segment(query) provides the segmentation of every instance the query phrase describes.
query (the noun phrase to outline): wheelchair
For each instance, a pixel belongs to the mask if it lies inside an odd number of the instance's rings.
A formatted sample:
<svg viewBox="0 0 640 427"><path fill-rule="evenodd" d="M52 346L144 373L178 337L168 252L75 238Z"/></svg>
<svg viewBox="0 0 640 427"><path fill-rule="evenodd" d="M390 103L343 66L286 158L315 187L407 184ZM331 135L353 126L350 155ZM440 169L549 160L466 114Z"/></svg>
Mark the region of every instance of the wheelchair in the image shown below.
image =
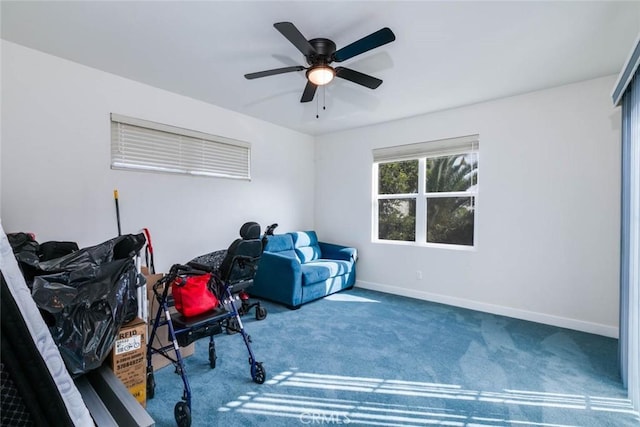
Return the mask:
<svg viewBox="0 0 640 427"><path fill-rule="evenodd" d="M240 229L241 238L234 241L225 252L219 263L212 265L201 264L192 261L186 265L174 264L168 273L153 286L153 295L160 304L149 336L147 351L147 398L154 398L155 382L152 361L153 354L159 354L172 362L183 383L183 398L175 404L174 411L175 419L179 427L189 427L191 423L191 390L180 349L201 338L209 337L208 355L210 368L216 368L216 358L214 335L222 332L223 327L239 332L243 339L249 354L250 374L253 381L261 385L266 379L266 372L262 362L257 362L251 347L251 338L246 332L240 317L243 307L237 307L238 294L251 286L258 262L262 254L268 233L273 231L277 224L271 225L260 239L260 225L254 222L247 222ZM184 280L191 276L198 276L211 273L208 287L219 300L218 306L209 311L193 317L186 317L177 312L171 313L170 308L175 304L169 292L172 283L177 280ZM155 347L153 343L159 328L167 324L169 345ZM266 317L266 309L262 314Z"/></svg>
<svg viewBox="0 0 640 427"><path fill-rule="evenodd" d="M238 307L238 311L241 316L248 314L251 310L255 308L255 319L259 321L264 320L267 316L267 311L265 307L262 307L259 301L252 302L246 289L248 285L241 286L239 285L234 287L233 291L236 301L240 301L240 307ZM186 264L200 270L209 271L215 271L220 269L225 259L228 250L220 250L196 257ZM273 235L274 230L279 226L276 222L267 227L262 237L262 249L264 250L269 236ZM232 334L238 332L238 326L234 318L229 318L225 326L227 334ZM243 231L241 228L241 236Z"/></svg>

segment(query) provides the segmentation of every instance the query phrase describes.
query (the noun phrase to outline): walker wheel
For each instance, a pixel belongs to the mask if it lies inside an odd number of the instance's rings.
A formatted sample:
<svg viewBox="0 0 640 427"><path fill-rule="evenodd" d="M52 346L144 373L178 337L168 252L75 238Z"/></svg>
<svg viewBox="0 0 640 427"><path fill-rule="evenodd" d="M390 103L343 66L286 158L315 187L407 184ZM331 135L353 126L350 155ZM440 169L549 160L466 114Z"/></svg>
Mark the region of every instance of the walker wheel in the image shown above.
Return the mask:
<svg viewBox="0 0 640 427"><path fill-rule="evenodd" d="M176 422L179 427L191 427L191 417L190 410L186 402L181 402L176 403L174 410L174 414Z"/></svg>
<svg viewBox="0 0 640 427"><path fill-rule="evenodd" d="M260 321L265 319L267 316L267 310L265 307L259 306L257 308L256 306L255 316L256 320Z"/></svg>
<svg viewBox="0 0 640 427"><path fill-rule="evenodd" d="M265 382L266 378L266 373L261 361L251 365L251 373L253 381L259 384L263 384Z"/></svg>
<svg viewBox="0 0 640 427"><path fill-rule="evenodd" d="M152 399L154 397L155 393L155 386L156 386L153 372L148 372L147 375L146 389L147 397L148 399Z"/></svg>

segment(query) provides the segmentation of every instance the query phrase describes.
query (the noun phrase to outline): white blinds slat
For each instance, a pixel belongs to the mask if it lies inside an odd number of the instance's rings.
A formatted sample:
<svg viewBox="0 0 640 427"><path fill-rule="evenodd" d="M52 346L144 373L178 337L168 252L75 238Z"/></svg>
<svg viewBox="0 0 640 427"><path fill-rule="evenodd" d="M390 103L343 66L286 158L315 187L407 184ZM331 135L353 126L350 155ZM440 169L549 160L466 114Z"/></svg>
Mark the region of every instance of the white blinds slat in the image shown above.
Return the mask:
<svg viewBox="0 0 640 427"><path fill-rule="evenodd" d="M112 114L112 133L111 146L112 168L142 170L250 179L250 143L209 135L199 132Z"/></svg>

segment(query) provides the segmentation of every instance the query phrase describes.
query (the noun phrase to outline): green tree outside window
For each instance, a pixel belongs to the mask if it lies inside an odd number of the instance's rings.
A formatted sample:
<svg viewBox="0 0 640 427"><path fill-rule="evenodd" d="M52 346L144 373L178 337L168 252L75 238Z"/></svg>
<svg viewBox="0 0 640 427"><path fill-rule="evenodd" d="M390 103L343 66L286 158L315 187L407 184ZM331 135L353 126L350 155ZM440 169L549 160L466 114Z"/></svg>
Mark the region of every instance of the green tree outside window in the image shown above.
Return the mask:
<svg viewBox="0 0 640 427"><path fill-rule="evenodd" d="M416 203L415 199L388 199L380 200L378 206L378 238L384 240L415 241L416 209ZM378 194L417 194L419 181L418 172L419 160L396 162L379 164L379 182Z"/></svg>
<svg viewBox="0 0 640 427"><path fill-rule="evenodd" d="M467 192L472 189L477 181L477 161L469 156L460 155L443 157L427 158L426 166L427 217L426 221L427 233L427 242L463 245L473 246L475 201L473 197L429 197L429 193L448 192Z"/></svg>
<svg viewBox="0 0 640 427"><path fill-rule="evenodd" d="M459 245L474 246L475 196L478 174L478 164L476 154L458 155L423 158L424 163L423 172L420 172L420 159L382 163L378 163L378 196L384 196L378 198L378 236L379 240L416 241L417 197L424 197L427 212L420 214L423 222L426 226L426 242ZM419 181L424 179L424 189L420 190Z"/></svg>

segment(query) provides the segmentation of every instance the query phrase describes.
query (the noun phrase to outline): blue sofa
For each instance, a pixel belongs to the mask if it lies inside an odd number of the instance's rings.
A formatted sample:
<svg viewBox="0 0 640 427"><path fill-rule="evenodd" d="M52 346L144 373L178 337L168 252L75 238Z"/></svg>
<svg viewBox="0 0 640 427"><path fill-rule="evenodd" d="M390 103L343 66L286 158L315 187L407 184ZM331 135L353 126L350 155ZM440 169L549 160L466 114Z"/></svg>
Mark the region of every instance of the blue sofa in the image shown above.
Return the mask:
<svg viewBox="0 0 640 427"><path fill-rule="evenodd" d="M355 283L357 252L355 248L334 244L319 242L315 231L300 231L270 236L259 263L250 292L252 296L280 303L294 309L298 308L303 304L345 289L351 289Z"/></svg>

